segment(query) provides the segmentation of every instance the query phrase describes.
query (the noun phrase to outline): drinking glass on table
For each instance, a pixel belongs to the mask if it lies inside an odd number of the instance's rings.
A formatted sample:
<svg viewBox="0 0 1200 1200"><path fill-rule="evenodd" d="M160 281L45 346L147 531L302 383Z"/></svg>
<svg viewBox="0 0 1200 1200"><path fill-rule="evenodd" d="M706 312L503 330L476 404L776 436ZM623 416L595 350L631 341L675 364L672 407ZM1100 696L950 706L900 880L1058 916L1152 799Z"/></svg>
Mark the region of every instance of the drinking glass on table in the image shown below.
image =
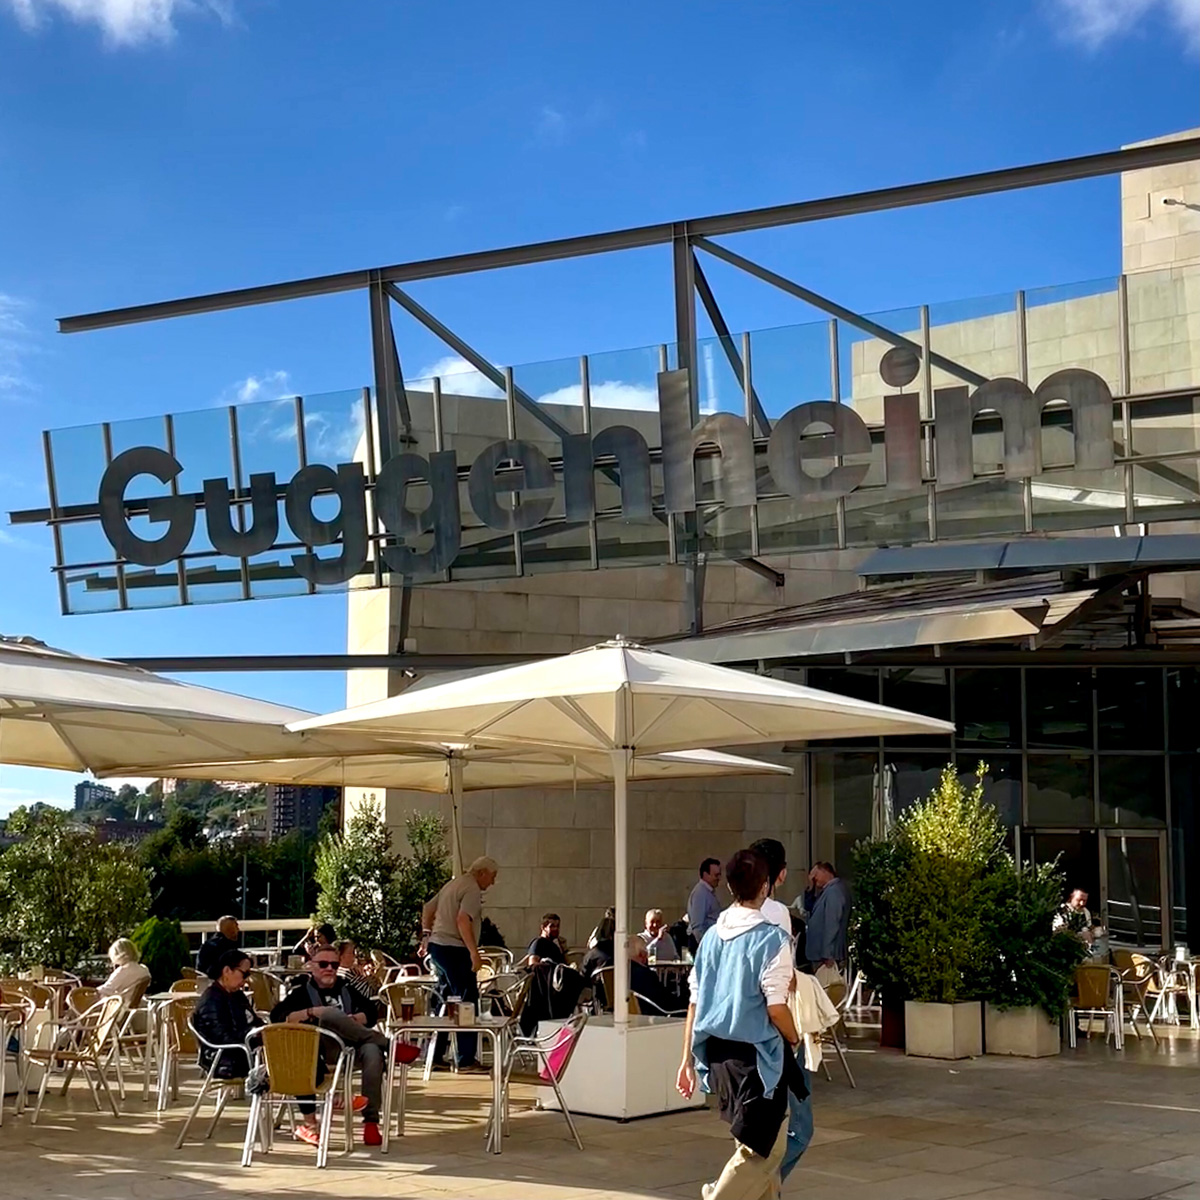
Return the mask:
<svg viewBox="0 0 1200 1200"><path fill-rule="evenodd" d="M401 1020L406 1023L410 1022L414 1019L415 1013L415 1001L411 998L405 998L401 1000L400 1009Z"/></svg>

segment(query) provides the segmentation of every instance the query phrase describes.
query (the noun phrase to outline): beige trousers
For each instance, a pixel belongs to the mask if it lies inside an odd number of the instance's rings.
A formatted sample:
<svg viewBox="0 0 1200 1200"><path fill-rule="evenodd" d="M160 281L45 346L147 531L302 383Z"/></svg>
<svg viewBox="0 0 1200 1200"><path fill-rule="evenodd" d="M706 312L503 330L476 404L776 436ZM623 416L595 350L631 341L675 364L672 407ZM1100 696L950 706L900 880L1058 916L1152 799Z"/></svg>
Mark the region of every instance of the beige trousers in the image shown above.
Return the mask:
<svg viewBox="0 0 1200 1200"><path fill-rule="evenodd" d="M735 1140L735 1148L715 1184L704 1185L702 1192L703 1200L778 1200L780 1193L780 1166L786 1150L788 1121L785 1113L777 1138L768 1157L764 1158Z"/></svg>

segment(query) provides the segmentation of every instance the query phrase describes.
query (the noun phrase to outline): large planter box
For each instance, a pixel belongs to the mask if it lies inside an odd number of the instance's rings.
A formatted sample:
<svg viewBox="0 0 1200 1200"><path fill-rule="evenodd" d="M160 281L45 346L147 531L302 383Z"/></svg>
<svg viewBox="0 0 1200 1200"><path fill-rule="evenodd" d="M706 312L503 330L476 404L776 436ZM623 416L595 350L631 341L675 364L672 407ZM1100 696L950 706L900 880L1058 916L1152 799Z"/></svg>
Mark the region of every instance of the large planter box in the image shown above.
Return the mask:
<svg viewBox="0 0 1200 1200"><path fill-rule="evenodd" d="M1001 1011L988 1003L985 1007L985 1036L986 1054L1005 1055L1037 1058L1059 1055L1061 1047L1059 1026L1050 1020L1040 1007L1027 1007Z"/></svg>
<svg viewBox="0 0 1200 1200"><path fill-rule="evenodd" d="M905 1001L905 1050L907 1055L948 1059L959 1059L982 1055L982 1023L980 1002L974 1001L951 1004L943 1004Z"/></svg>

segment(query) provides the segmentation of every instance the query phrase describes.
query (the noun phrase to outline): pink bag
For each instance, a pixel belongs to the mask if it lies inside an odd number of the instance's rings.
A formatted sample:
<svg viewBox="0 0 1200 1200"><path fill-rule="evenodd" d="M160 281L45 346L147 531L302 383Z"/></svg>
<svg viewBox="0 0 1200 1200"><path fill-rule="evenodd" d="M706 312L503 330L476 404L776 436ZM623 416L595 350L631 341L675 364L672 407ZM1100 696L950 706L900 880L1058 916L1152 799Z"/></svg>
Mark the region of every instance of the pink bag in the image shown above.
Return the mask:
<svg viewBox="0 0 1200 1200"><path fill-rule="evenodd" d="M556 1080L561 1078L563 1068L569 1055L576 1032L570 1026L562 1026L558 1033L539 1069L539 1075L543 1080L550 1082L552 1078Z"/></svg>

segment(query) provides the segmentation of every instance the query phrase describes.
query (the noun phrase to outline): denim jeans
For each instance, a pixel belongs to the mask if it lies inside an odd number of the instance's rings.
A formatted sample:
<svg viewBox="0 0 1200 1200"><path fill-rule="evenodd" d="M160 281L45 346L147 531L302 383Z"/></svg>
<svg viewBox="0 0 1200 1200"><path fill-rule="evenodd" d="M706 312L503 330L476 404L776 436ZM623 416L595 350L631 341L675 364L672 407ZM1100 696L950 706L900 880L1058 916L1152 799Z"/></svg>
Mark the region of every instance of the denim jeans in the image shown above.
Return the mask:
<svg viewBox="0 0 1200 1200"><path fill-rule="evenodd" d="M811 1088L809 1093L802 1101L789 1092L789 1105L787 1135L787 1145L780 1169L781 1181L785 1180L806 1150L812 1138L814 1130L814 1120L812 1108L811 1078L807 1069L800 1063L806 1083Z"/></svg>
<svg viewBox="0 0 1200 1200"><path fill-rule="evenodd" d="M478 1005L478 987L476 977L471 965L470 952L464 947L442 945L431 943L428 948L429 959L439 980L438 993L444 1007L446 1000L452 996ZM457 1033L456 1038L457 1047L456 1064L459 1068L476 1062L477 1044L477 1035L473 1033ZM446 1035L438 1034L435 1058L440 1059L445 1053Z"/></svg>

